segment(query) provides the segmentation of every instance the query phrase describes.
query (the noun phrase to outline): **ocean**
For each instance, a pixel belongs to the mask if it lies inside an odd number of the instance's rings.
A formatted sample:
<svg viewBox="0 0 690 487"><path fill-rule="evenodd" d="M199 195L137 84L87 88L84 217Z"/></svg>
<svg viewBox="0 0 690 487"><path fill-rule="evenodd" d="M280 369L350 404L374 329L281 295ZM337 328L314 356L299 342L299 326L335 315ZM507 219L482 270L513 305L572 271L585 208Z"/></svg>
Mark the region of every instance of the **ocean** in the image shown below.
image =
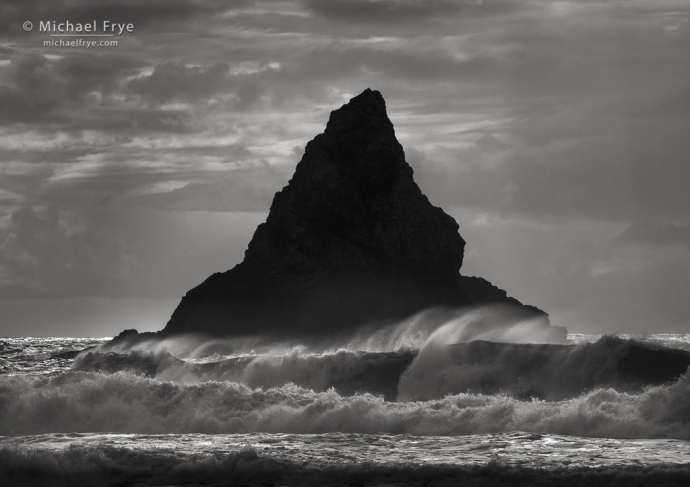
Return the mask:
<svg viewBox="0 0 690 487"><path fill-rule="evenodd" d="M1 485L130 485L134 486L217 485L688 485L690 478L690 334L606 337L570 334L566 344L532 343L526 338L509 343L475 340L463 343L438 343L438 334L396 336L395 340L355 340L336 348L318 350L298 344L268 345L250 341L172 342L127 351L98 348L112 338L1 338L0 343L0 475Z"/></svg>

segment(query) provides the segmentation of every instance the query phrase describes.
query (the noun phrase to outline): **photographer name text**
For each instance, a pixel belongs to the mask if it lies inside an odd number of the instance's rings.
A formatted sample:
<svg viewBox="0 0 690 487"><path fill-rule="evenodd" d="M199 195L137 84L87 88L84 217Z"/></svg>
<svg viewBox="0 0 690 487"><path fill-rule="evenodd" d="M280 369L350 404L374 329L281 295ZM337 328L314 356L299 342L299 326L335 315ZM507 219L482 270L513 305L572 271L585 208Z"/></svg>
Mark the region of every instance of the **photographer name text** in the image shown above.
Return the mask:
<svg viewBox="0 0 690 487"><path fill-rule="evenodd" d="M99 22L95 20L87 23L75 23L68 21L63 22L49 21L39 21L39 32L44 32L52 34L71 34L90 33L94 34L98 33L106 35L121 35L125 33L132 33L134 30L134 25L131 23L119 23L106 20ZM98 29L99 25L103 28Z"/></svg>

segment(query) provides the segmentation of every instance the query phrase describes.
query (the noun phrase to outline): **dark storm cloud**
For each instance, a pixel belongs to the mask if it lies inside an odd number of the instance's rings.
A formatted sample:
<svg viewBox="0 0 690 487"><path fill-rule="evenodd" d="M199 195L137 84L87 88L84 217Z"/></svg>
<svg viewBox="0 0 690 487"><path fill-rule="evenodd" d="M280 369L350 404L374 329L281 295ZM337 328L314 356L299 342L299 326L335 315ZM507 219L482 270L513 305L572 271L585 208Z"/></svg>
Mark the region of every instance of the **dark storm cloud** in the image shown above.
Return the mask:
<svg viewBox="0 0 690 487"><path fill-rule="evenodd" d="M427 159L419 169L420 177L426 178L430 192L446 205L468 206L508 215L516 213L535 218L586 218L625 221L654 218L687 221L690 198L683 182L687 177L688 139L682 134L690 130L686 101L690 84L690 58L683 44L690 40L687 22L665 26L661 23L650 24L635 15L620 24L609 10L602 10L597 30L582 24L590 17L578 13L559 33L543 28L540 36L509 31L503 38L519 47L507 56L494 58L489 68L465 74L462 81L487 80L482 84L470 83L468 94L475 99L482 93L496 93L493 102L504 107L501 124L489 129L472 128L458 132L458 147L454 151L439 147L426 150ZM501 146L486 147L487 140L499 141ZM557 36L557 42L547 40L544 35ZM498 105L485 105L488 112ZM482 108L468 104L470 110Z"/></svg>
<svg viewBox="0 0 690 487"><path fill-rule="evenodd" d="M7 173L0 182L0 194L8 195L5 201L0 200L0 207L11 213L20 204L30 204L37 208L50 207L66 211L78 211L88 208L148 208L164 211L264 212L268 210L274 194L287 183L291 169L272 167L241 144L218 147L188 146L180 149L162 148L156 150L159 161L150 161L150 152L129 139L123 145L132 144L128 149L118 148L116 144L90 148L82 151L65 149L51 151L50 161L46 161L44 152L36 151L28 161L19 166L22 170L15 174ZM7 228L13 228L14 222L10 220ZM101 222L90 222L96 227Z"/></svg>
<svg viewBox="0 0 690 487"><path fill-rule="evenodd" d="M100 96L106 96L118 90L121 78L132 75L145 65L143 61L130 56L115 53L106 55L100 54L88 56L66 57L55 63L55 73L66 81L67 94L71 100L78 100L96 91Z"/></svg>
<svg viewBox="0 0 690 487"><path fill-rule="evenodd" d="M59 79L49 62L40 54L30 54L12 59L10 67L0 88L0 104L3 108L0 112L0 120L21 121L28 121L40 119L54 112L62 105L65 94L65 87L63 80Z"/></svg>
<svg viewBox="0 0 690 487"><path fill-rule="evenodd" d="M0 123L31 122L38 124L65 121L65 109L69 108L69 102L85 102L80 108L86 108L90 105L98 105L106 97L118 89L118 85L122 77L133 74L143 63L127 56L117 55L101 55L69 56L52 62L42 54L33 53L13 56L1 76L0 93ZM90 99L95 92L99 100Z"/></svg>
<svg viewBox="0 0 690 487"><path fill-rule="evenodd" d="M112 54L94 54L78 56L66 56L54 61L35 53L13 56L5 70L0 87L0 124L10 127L16 123L30 123L38 130L38 136L54 137L57 129L67 132L97 130L107 134L113 145L122 143L124 137L131 140L132 136L146 131L188 133L198 129L195 117L188 108L165 109L149 106L142 106L126 101L126 80L138 74L144 63L128 55ZM25 161L48 160L59 163L62 156L70 154L78 155L104 149L98 144L94 147L85 146L69 148L63 146L54 148L50 155L44 154L39 144L37 149L23 147L20 152L0 148L0 153L8 157L19 156Z"/></svg>

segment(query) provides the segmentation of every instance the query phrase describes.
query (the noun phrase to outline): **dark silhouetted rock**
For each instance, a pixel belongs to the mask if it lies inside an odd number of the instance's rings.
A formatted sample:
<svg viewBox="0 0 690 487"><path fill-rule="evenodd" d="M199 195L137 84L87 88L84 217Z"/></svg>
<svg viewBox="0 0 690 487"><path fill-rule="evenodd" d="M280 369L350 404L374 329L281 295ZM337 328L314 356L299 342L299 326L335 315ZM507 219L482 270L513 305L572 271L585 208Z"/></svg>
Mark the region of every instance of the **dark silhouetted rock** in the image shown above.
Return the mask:
<svg viewBox="0 0 690 487"><path fill-rule="evenodd" d="M87 347L83 349L77 350L72 350L55 354L50 357L56 359L72 360L80 354L80 353L95 349L97 346L90 346L92 347Z"/></svg>
<svg viewBox="0 0 690 487"><path fill-rule="evenodd" d="M158 341L159 337L157 333L148 332L140 333L135 329L128 329L124 330L110 341L97 347L98 351L104 352L129 350L133 346L148 341Z"/></svg>
<svg viewBox="0 0 690 487"><path fill-rule="evenodd" d="M329 334L373 322L390 322L431 306L464 306L472 303L466 288L472 286L472 281L461 281L459 275L465 245L454 219L430 203L413 180L413 172L396 137L381 93L367 89L341 108L332 112L325 131L309 142L289 184L275 195L266 222L259 225L246 251L244 261L227 272L214 274L184 297L161 334L166 335L192 332L228 336L269 332L279 335Z"/></svg>
<svg viewBox="0 0 690 487"><path fill-rule="evenodd" d="M499 304L506 305L510 305L511 313L516 314L515 318L542 318L548 322L548 314L534 306L523 304L516 299L507 295L507 292L493 285L488 281L480 277L466 276L460 276L459 281L462 288L473 303L479 305Z"/></svg>

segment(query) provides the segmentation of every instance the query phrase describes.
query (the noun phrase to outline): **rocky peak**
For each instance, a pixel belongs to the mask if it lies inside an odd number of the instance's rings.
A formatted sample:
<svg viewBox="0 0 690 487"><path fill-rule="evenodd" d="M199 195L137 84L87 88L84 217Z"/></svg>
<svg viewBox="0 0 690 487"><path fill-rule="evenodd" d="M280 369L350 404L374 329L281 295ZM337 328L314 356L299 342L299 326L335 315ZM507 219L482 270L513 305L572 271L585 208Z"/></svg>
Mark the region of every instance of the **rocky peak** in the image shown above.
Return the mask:
<svg viewBox="0 0 690 487"><path fill-rule="evenodd" d="M202 332L217 335L237 335L269 332L281 335L300 334L331 334L373 322L385 322L401 318L427 307L440 305L459 306L472 303L459 281L465 242L460 236L454 219L430 203L414 181L413 174L387 114L385 101L379 92L368 89L331 114L325 131L309 142L291 180L274 198L266 222L259 225L246 251L244 261L229 271L215 274L186 294L163 333Z"/></svg>
<svg viewBox="0 0 690 487"><path fill-rule="evenodd" d="M403 149L396 139L392 124L387 117L384 100L378 91L367 90L336 111L332 112L325 132L307 144L304 155L288 185L275 195L266 223L259 227L247 251L246 260L268 258L281 268L289 254L300 254L299 265L318 263L331 267L341 262L343 272L371 274L372 267L395 267L454 281L462 263L464 244L455 221L440 209L432 206L413 180L413 171L405 161Z"/></svg>

